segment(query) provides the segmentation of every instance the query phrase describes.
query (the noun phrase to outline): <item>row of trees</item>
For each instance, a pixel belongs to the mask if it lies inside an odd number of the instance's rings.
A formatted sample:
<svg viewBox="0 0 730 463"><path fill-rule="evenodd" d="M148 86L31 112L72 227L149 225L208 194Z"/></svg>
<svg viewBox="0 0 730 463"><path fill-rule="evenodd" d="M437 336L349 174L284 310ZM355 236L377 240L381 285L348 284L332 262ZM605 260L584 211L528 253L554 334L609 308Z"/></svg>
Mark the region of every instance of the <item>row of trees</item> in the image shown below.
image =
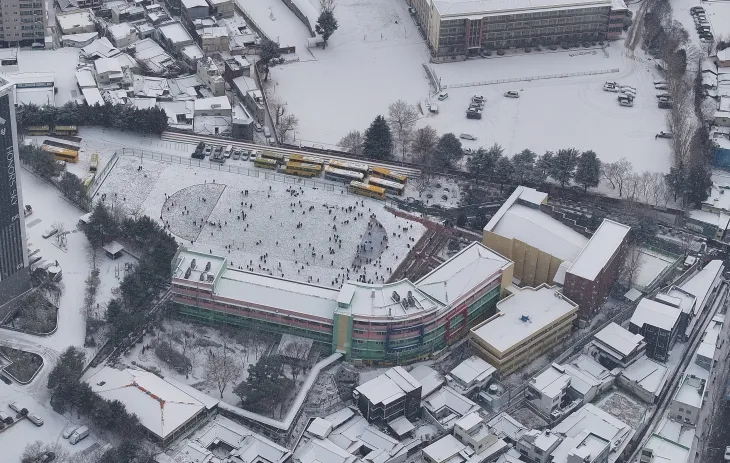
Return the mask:
<svg viewBox="0 0 730 463"><path fill-rule="evenodd" d="M138 109L127 105L107 103L103 105L91 105L69 102L60 107L48 105L38 106L33 104L18 106L17 113L18 132L23 132L28 126L61 125L72 125L81 126L88 125L119 129L144 134L160 134L167 129L167 116L163 109L156 107L145 109Z"/></svg>
<svg viewBox="0 0 730 463"><path fill-rule="evenodd" d="M139 217L119 217L111 213L102 202L98 202L95 207L89 220L83 229L93 249L98 249L106 243L116 239L122 240L129 246L137 250L140 256L139 262L132 271L127 274L120 284L121 296L112 300L107 304L106 319L110 326L109 334L113 342L118 342L131 333L137 330L144 324L147 312L151 307L154 298L165 283L169 281L171 274L170 264L177 249L177 242L159 224L146 216Z"/></svg>

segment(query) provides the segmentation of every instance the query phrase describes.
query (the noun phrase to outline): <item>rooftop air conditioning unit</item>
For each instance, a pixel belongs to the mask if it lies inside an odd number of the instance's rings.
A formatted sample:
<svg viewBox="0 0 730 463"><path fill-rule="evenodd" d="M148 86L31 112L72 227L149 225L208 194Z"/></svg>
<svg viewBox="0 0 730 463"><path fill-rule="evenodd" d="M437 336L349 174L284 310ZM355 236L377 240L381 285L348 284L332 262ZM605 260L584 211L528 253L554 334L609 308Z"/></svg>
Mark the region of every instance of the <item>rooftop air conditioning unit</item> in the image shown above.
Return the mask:
<svg viewBox="0 0 730 463"><path fill-rule="evenodd" d="M396 292L398 291L393 291L391 296L392 300L396 302L400 302L400 295Z"/></svg>
<svg viewBox="0 0 730 463"><path fill-rule="evenodd" d="M185 273L184 278L187 279L189 278L192 271L192 269L191 268L187 268L186 272Z"/></svg>
<svg viewBox="0 0 730 463"><path fill-rule="evenodd" d="M199 281L205 281L206 277L206 273L204 272L203 272L200 274Z"/></svg>
<svg viewBox="0 0 730 463"><path fill-rule="evenodd" d="M206 264L205 271L210 271L211 267L211 263L209 260Z"/></svg>
<svg viewBox="0 0 730 463"><path fill-rule="evenodd" d="M193 258L190 264L190 268L193 269L195 269L196 265L196 259Z"/></svg>

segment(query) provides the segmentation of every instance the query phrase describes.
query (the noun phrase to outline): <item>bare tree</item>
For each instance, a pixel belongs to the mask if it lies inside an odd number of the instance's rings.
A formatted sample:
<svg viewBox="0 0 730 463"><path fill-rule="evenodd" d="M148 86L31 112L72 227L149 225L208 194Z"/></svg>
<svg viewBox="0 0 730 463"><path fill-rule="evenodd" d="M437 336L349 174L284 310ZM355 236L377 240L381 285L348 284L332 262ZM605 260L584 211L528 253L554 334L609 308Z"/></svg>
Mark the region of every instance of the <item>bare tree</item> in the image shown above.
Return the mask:
<svg viewBox="0 0 730 463"><path fill-rule="evenodd" d="M287 357L292 360L291 365L291 369L292 377L295 382L306 366L311 349L311 345L305 342L295 341L288 344L284 350Z"/></svg>
<svg viewBox="0 0 730 463"><path fill-rule="evenodd" d="M602 174L611 184L612 188L619 188L619 196L622 197L625 184L627 180L632 174L632 164L625 158L621 158L620 160L615 162L602 164Z"/></svg>
<svg viewBox="0 0 730 463"><path fill-rule="evenodd" d="M320 0L320 5L321 11L327 11L334 12L335 8L336 5L335 0Z"/></svg>
<svg viewBox="0 0 730 463"><path fill-rule="evenodd" d="M288 133L296 131L297 126L298 128L299 120L295 115L291 114L285 114L279 121L276 126L277 134L281 142L285 141Z"/></svg>
<svg viewBox="0 0 730 463"><path fill-rule="evenodd" d="M621 283L628 287L630 287L636 283L636 280L640 272L643 262L642 254L636 245L632 245L629 249L620 272L620 279Z"/></svg>
<svg viewBox="0 0 730 463"><path fill-rule="evenodd" d="M354 130L345 135L339 142L338 145L345 151L351 154L360 155L362 154L364 140L363 136L360 131Z"/></svg>
<svg viewBox="0 0 730 463"><path fill-rule="evenodd" d="M397 100L388 107L389 114L388 121L395 136L398 144L401 148L403 158L405 158L406 151L414 125L417 121L418 114L416 108L403 100Z"/></svg>
<svg viewBox="0 0 730 463"><path fill-rule="evenodd" d="M638 193L642 201L649 203L651 198L652 184L654 180L652 173L648 171L644 171L641 175L639 181L638 189Z"/></svg>
<svg viewBox="0 0 730 463"><path fill-rule="evenodd" d="M650 190L651 202L658 206L664 195L664 190L666 187L666 183L664 179L664 174L657 172L651 173L652 177L650 183Z"/></svg>
<svg viewBox="0 0 730 463"><path fill-rule="evenodd" d="M414 181L416 189L419 193L419 197L432 186L432 177L430 173L425 169Z"/></svg>
<svg viewBox="0 0 730 463"><path fill-rule="evenodd" d="M55 457L54 462L65 463L69 461L69 451L59 443L45 443L39 440L31 443L26 446L21 456L21 463L34 463L47 460L42 460L44 455L50 453L54 453Z"/></svg>
<svg viewBox="0 0 730 463"><path fill-rule="evenodd" d="M415 157L414 161L425 167L429 165L431 156L438 142L438 134L436 130L429 125L418 129L417 129L414 134L411 141L411 151Z"/></svg>
<svg viewBox="0 0 730 463"><path fill-rule="evenodd" d="M227 340L224 336L222 347L218 349L214 352L212 349L208 351L205 367L205 376L208 382L213 383L219 391L221 399L223 397L223 393L230 383L234 381L240 377L243 371L241 365L236 361L235 356L228 352Z"/></svg>
<svg viewBox="0 0 730 463"><path fill-rule="evenodd" d="M288 104L280 99L276 97L269 97L269 106L271 114L274 118L275 127L278 127L280 123L280 119L285 115L287 108Z"/></svg>

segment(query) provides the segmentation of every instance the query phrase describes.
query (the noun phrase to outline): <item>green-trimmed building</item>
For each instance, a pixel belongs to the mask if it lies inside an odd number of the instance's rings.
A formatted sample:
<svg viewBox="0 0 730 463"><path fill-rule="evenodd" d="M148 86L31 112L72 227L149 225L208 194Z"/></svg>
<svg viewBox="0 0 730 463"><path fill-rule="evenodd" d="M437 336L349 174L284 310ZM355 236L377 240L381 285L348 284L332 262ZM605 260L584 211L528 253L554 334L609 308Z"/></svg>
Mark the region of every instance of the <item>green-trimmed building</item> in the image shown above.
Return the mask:
<svg viewBox="0 0 730 463"><path fill-rule="evenodd" d="M388 284L367 284L349 281L339 290L228 268L226 258L183 250L177 254L173 264L172 298L181 314L207 322L217 322L307 337L331 345L333 352L343 352L350 361L386 364L404 363L425 357L464 337L472 327L494 314L497 302L512 279L512 262L479 243L475 242L415 283L407 279Z"/></svg>

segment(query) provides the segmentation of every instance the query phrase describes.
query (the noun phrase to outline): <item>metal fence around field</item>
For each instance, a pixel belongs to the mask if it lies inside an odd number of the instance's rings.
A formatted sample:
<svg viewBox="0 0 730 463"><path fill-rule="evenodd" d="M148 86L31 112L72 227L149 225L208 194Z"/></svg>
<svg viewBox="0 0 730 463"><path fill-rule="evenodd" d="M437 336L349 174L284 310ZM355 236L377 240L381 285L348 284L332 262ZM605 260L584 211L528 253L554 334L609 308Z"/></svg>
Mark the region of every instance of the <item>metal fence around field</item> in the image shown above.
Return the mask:
<svg viewBox="0 0 730 463"><path fill-rule="evenodd" d="M463 83L444 85L443 88L455 88L479 86L506 83L527 81L540 80L554 79L571 77L595 75L607 74L619 72L619 68L614 68L614 69L580 72L557 74L537 76L512 78L506 79L499 79L486 81Z"/></svg>

